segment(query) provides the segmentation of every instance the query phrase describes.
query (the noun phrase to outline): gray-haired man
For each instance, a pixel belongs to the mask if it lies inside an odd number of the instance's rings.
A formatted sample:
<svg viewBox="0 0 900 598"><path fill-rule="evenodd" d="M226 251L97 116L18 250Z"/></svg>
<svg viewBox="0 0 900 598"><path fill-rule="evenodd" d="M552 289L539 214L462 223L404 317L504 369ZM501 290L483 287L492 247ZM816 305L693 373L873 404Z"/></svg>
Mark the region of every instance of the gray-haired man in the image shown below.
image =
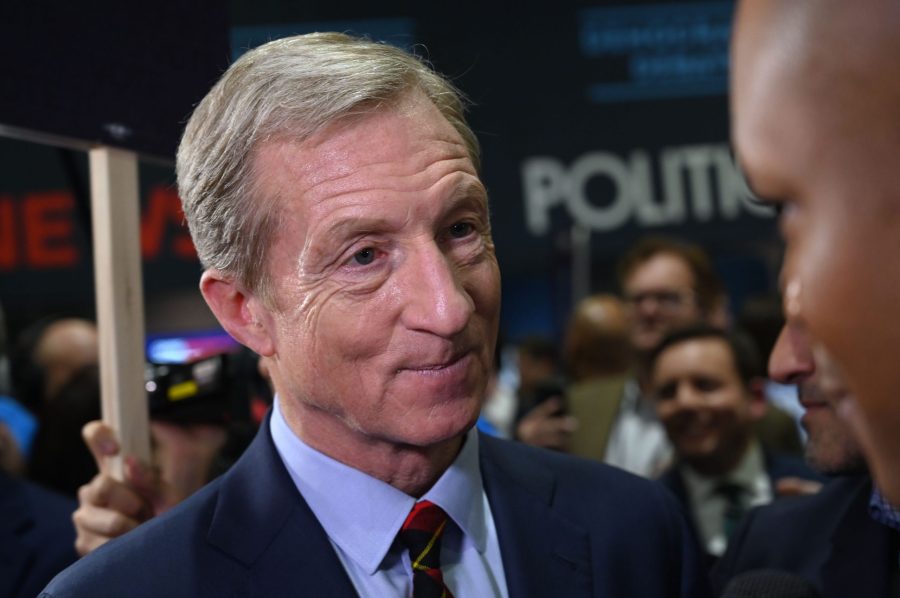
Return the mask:
<svg viewBox="0 0 900 598"><path fill-rule="evenodd" d="M462 102L453 88L414 57L396 48L338 34L315 34L271 42L236 62L199 106L188 125L178 155L179 188L204 271L200 289L219 321L235 338L267 358L278 400L251 448L229 472L168 513L92 553L49 585L47 596L226 596L230 595L501 596L696 596L705 593L691 537L674 502L657 486L609 468L477 435L473 430L490 372L499 316L500 280L490 232L486 191L478 176L478 146L462 115Z"/></svg>

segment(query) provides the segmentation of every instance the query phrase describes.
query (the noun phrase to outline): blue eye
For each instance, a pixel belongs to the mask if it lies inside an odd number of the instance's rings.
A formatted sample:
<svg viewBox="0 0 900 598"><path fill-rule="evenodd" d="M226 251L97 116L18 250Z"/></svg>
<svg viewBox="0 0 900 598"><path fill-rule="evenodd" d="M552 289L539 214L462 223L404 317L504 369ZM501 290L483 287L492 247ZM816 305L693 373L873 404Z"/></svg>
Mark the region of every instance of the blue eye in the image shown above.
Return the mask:
<svg viewBox="0 0 900 598"><path fill-rule="evenodd" d="M473 231L473 227L471 223L465 222L460 222L452 225L449 230L450 234L453 238L463 238L469 235Z"/></svg>
<svg viewBox="0 0 900 598"><path fill-rule="evenodd" d="M362 265L367 265L371 264L374 260L375 256L375 249L371 248L366 248L361 250L354 254L353 259L357 264Z"/></svg>

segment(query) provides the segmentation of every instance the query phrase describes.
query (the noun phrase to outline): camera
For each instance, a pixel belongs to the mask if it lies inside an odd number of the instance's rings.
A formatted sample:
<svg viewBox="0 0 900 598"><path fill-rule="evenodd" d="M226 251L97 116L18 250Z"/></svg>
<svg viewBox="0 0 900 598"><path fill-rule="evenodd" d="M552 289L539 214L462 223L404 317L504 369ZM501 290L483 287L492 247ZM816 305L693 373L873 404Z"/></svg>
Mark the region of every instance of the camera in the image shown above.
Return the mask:
<svg viewBox="0 0 900 598"><path fill-rule="evenodd" d="M151 417L180 423L227 423L234 420L248 418L247 402L249 382L246 378L246 362L251 361L255 369L256 355L243 348L223 331L204 331L178 335L157 335L148 338L146 349L147 359L145 374L145 383Z"/></svg>

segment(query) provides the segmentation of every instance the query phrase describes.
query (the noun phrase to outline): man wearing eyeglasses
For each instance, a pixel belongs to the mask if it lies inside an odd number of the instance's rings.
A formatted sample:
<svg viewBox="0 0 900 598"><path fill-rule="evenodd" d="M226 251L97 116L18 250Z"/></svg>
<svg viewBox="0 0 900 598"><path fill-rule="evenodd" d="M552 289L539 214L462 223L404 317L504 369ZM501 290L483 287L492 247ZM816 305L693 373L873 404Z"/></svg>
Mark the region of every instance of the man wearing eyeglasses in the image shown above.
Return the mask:
<svg viewBox="0 0 900 598"><path fill-rule="evenodd" d="M726 323L724 294L723 287L706 253L698 246L663 237L649 237L641 240L623 257L619 269L619 281L626 304L630 340L635 352L634 376L617 396L602 396L592 421L578 421L579 430L589 426L591 433L601 439L593 445L606 447L603 454L587 455L648 477L657 475L669 464L671 450L664 431L656 416L653 402L642 398L647 357L667 333L679 327L698 322L722 325ZM548 412L552 403L544 411L541 406L522 420L517 429L520 440L542 445L537 439L558 438L570 433L570 417Z"/></svg>
<svg viewBox="0 0 900 598"><path fill-rule="evenodd" d="M707 254L698 246L662 237L648 237L639 241L623 258L619 267L618 275L630 319L632 344L644 360L670 330L700 321L708 321L715 324L725 324L724 293L722 285Z"/></svg>
<svg viewBox="0 0 900 598"><path fill-rule="evenodd" d="M648 357L668 332L694 323L703 322L719 325L726 324L725 299L723 287L706 253L698 246L662 237L648 237L639 241L621 260L618 274L629 320L631 342L636 354L635 377L626 387L609 426L609 437L604 461L646 476L655 476L669 464L672 452L664 430L656 415L653 401L646 399Z"/></svg>

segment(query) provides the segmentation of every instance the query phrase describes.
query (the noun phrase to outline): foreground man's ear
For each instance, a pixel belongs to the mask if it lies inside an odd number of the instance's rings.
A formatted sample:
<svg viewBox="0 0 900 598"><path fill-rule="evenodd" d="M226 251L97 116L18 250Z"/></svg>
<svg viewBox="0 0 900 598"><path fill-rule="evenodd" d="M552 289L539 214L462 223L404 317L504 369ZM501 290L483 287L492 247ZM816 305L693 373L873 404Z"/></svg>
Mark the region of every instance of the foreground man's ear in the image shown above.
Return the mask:
<svg viewBox="0 0 900 598"><path fill-rule="evenodd" d="M211 310L225 330L239 342L262 356L270 356L274 354L274 347L270 312L256 295L246 290L231 277L215 269L210 269L203 272L200 283L200 290Z"/></svg>

